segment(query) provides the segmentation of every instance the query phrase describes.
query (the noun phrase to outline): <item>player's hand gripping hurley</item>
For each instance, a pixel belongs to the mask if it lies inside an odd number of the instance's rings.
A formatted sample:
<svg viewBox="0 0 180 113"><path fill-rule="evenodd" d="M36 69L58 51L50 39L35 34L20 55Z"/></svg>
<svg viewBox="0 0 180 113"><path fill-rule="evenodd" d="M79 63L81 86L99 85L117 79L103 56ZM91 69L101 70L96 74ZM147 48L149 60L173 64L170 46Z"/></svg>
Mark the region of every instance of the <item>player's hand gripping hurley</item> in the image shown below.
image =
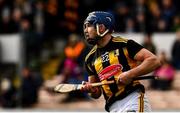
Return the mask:
<svg viewBox="0 0 180 113"><path fill-rule="evenodd" d="M102 70L98 75L101 81L102 80L106 79L118 73L121 68L122 68L121 65L111 65L113 66L109 66ZM78 90L82 90L81 89L83 86L83 84L61 84L57 85L54 89L54 91L61 93L67 93ZM92 87L94 87L104 85L112 84L116 81L112 80L111 81L107 81L102 83L101 82L95 83L91 83ZM140 76L135 78L132 80L137 80L152 79L157 79L157 77L155 76Z"/></svg>

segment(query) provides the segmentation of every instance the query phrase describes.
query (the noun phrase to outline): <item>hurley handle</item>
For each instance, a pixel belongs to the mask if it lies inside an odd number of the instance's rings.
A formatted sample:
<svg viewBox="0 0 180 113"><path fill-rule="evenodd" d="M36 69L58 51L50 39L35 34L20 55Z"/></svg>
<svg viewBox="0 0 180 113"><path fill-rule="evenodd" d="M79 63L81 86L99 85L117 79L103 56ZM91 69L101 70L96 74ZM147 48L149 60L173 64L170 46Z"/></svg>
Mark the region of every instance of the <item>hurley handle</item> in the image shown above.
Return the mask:
<svg viewBox="0 0 180 113"><path fill-rule="evenodd" d="M90 84L94 87L104 85L112 84L116 81L112 80L111 81L107 81L102 83L101 82L95 83ZM133 79L134 80L139 80L152 79L158 79L158 77L156 76L140 76Z"/></svg>

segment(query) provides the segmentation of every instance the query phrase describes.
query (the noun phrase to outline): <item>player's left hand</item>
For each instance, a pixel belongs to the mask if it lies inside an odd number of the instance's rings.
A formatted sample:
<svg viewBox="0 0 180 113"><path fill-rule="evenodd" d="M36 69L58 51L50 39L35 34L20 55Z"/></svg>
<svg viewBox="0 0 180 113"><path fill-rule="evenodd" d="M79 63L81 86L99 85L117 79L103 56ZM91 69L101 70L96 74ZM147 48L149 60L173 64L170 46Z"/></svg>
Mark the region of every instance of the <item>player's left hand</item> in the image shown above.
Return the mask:
<svg viewBox="0 0 180 113"><path fill-rule="evenodd" d="M126 85L131 83L133 79L132 79L128 73L129 72L124 72L120 74L118 78L118 83L121 84Z"/></svg>

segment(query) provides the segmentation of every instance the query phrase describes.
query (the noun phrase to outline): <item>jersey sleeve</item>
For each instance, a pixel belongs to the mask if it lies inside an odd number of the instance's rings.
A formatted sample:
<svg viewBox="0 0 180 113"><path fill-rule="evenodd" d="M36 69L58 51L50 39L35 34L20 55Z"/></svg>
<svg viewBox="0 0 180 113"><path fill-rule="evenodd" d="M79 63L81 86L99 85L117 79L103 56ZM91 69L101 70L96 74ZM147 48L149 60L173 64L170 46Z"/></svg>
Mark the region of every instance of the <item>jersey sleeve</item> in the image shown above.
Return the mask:
<svg viewBox="0 0 180 113"><path fill-rule="evenodd" d="M96 74L94 73L92 68L90 64L86 62L85 63L85 68L88 74L88 76L91 76Z"/></svg>
<svg viewBox="0 0 180 113"><path fill-rule="evenodd" d="M128 40L127 45L127 47L130 58L134 59L134 56L143 48L145 48L143 46L132 40Z"/></svg>

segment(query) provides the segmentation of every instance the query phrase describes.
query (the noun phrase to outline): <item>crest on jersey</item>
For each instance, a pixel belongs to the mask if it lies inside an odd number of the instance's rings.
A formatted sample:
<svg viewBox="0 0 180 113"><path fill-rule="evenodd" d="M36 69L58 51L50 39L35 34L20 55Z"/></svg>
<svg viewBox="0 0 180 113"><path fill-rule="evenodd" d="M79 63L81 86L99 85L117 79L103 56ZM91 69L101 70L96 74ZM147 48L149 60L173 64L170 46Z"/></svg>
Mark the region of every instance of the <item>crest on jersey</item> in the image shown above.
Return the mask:
<svg viewBox="0 0 180 113"><path fill-rule="evenodd" d="M119 73L120 73L123 68L121 64L113 64L115 65L111 65L105 68L101 71L98 73L98 76L101 81L109 78Z"/></svg>

